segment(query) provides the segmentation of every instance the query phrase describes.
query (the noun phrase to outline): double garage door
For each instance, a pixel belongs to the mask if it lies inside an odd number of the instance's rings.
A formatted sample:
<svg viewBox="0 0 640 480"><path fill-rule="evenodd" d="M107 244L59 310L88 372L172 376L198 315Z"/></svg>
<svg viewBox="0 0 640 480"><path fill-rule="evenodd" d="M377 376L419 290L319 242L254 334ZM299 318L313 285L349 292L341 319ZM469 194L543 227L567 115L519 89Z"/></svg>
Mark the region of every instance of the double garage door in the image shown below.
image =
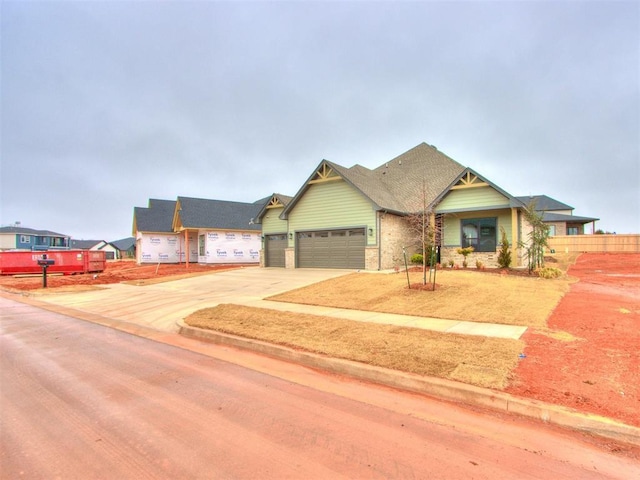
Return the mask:
<svg viewBox="0 0 640 480"><path fill-rule="evenodd" d="M352 228L354 229L332 230L305 232L297 232L296 250L297 268L325 268L348 269L365 269L365 251L366 237L364 228Z"/></svg>

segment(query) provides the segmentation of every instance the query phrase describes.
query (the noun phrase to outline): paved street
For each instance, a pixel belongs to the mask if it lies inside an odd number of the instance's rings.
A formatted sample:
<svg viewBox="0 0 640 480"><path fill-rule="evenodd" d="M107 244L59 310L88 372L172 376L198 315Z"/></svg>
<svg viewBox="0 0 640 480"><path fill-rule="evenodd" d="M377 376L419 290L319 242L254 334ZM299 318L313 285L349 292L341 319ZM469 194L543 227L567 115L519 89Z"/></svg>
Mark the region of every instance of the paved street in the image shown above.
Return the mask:
<svg viewBox="0 0 640 480"><path fill-rule="evenodd" d="M305 368L164 333L162 343L1 298L1 360L0 475L2 479L27 478L323 478L555 478L634 478L640 464L622 455L603 452L578 435L518 419L474 412L421 397L326 375Z"/></svg>

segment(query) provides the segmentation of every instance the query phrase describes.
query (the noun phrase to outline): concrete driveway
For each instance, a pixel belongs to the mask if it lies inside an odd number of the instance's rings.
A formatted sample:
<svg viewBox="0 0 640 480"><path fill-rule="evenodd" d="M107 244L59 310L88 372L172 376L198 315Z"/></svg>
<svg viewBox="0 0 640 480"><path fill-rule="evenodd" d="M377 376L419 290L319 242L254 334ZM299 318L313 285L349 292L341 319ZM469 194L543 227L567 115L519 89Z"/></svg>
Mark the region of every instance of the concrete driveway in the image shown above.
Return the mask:
<svg viewBox="0 0 640 480"><path fill-rule="evenodd" d="M195 311L225 303L232 303L250 305L259 303L263 298L324 280L352 273L352 270L306 269L289 269L249 267L152 285L140 286L121 284L104 285L98 290L68 293L44 293L36 298L41 301L107 317L150 327L161 331L178 332L177 320L182 319Z"/></svg>

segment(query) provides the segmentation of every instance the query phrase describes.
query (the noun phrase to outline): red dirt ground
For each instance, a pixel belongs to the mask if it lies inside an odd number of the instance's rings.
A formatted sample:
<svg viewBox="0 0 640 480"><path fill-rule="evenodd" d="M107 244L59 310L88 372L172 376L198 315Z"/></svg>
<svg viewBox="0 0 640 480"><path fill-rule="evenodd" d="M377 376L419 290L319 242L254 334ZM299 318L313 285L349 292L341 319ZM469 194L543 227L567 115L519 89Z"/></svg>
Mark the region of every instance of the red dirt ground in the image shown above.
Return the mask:
<svg viewBox="0 0 640 480"><path fill-rule="evenodd" d="M582 254L567 273L579 279L570 289L548 319L548 327L553 330L570 333L575 339L558 340L535 330L528 330L523 337L527 345L525 354L514 374L513 383L506 391L516 395L574 408L584 412L593 413L620 420L628 424L640 427L640 254Z"/></svg>
<svg viewBox="0 0 640 480"><path fill-rule="evenodd" d="M183 264L168 264L138 265L132 261L108 262L105 271L95 274L82 274L61 276L57 275L47 275L47 285L52 288L66 286L91 285L98 285L140 280L153 280L171 276L202 274L218 270L241 268L243 265L202 265L195 263L191 264L187 267ZM5 288L23 290L33 290L42 288L43 282L42 275L24 277L0 276L0 287Z"/></svg>
<svg viewBox="0 0 640 480"><path fill-rule="evenodd" d="M514 373L511 386L507 388L507 392L520 396L566 406L616 419L640 427L640 254L583 254L569 270L569 275L579 278L548 319L548 327L554 332L566 332L563 339L552 338L547 332L528 330L523 337L526 344L525 355ZM87 286L126 281L153 280L169 276L197 275L216 270L241 267L237 265L162 265L139 266L130 261L108 262L107 270L97 275L48 276L48 287L73 286ZM42 277L26 278L0 277L0 288L30 290L42 288Z"/></svg>

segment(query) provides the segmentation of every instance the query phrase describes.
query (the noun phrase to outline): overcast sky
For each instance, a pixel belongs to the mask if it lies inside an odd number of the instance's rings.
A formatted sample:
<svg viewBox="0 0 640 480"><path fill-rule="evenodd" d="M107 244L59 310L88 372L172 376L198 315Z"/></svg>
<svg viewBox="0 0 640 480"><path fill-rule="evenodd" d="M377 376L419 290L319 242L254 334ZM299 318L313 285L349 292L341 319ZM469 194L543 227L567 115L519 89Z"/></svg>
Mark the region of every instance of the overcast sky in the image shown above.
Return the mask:
<svg viewBox="0 0 640 480"><path fill-rule="evenodd" d="M323 158L348 167L358 163L372 169L425 141L464 165L470 167L512 195L545 194L573 206L575 215L601 218L595 227L619 233L640 233L640 3L635 1L383 2L65 1L1 1L1 224L51 230L80 239L116 240L131 235L133 208L147 206L148 198L174 199L179 196L252 202L276 192L293 196Z"/></svg>

